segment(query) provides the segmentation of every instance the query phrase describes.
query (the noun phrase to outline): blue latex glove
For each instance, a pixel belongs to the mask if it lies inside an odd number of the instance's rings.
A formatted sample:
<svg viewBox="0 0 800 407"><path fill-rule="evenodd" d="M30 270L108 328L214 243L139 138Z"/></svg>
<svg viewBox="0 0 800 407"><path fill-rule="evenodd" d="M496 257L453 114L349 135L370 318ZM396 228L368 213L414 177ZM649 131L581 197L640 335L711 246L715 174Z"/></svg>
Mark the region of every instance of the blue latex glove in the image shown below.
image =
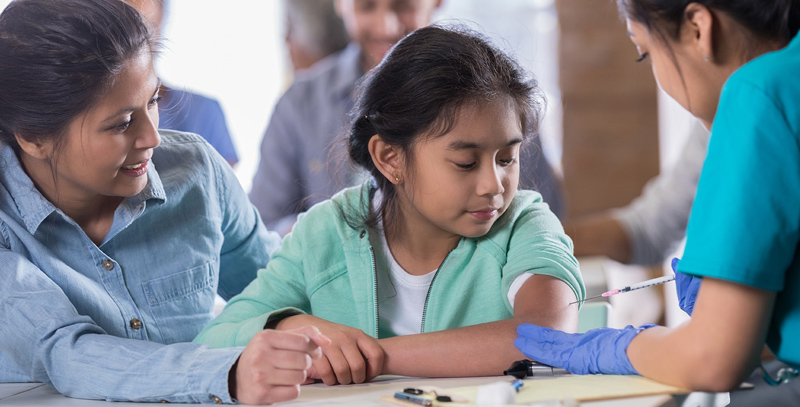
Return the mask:
<svg viewBox="0 0 800 407"><path fill-rule="evenodd" d="M637 328L629 325L623 329L602 328L594 329L582 334L571 334L560 331L528 324L522 324L517 329L518 337L514 342L515 346L530 359L556 367L561 367L574 374L608 374L633 375L638 373L631 365L626 353L627 348L633 338L640 332L655 325L647 324Z"/></svg>
<svg viewBox="0 0 800 407"><path fill-rule="evenodd" d="M679 305L682 310L691 316L699 288L703 278L687 275L677 271L678 264L680 260L677 257L672 259L671 266L675 274L676 287L679 300Z"/></svg>

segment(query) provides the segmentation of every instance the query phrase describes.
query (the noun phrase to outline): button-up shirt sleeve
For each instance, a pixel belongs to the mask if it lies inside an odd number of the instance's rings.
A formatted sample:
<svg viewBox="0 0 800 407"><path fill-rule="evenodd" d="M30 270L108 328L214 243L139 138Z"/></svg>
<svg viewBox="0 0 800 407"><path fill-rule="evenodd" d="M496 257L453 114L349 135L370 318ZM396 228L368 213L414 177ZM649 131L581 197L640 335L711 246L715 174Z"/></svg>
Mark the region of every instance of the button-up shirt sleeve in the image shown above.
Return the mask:
<svg viewBox="0 0 800 407"><path fill-rule="evenodd" d="M257 210L248 200L247 196L230 167L220 159L215 159L213 163L217 174L218 189L221 193L217 194L222 210L222 231L224 239L220 254L220 281L217 293L226 300L241 292L249 283L255 279L259 269L265 267L271 255L281 244L281 237L276 232L268 232L261 220Z"/></svg>
<svg viewBox="0 0 800 407"><path fill-rule="evenodd" d="M232 402L227 385L228 371L241 352L242 348L212 349L198 344L188 343L164 345L148 341L121 338L106 334L91 318L80 314L59 287L31 262L8 248L6 241L0 248L0 262L3 266L4 279L0 287L0 315L4 315L0 328L0 350L11 358L31 379L49 384L65 395L78 398L156 402L163 400L174 402L215 403L215 398L228 403Z"/></svg>

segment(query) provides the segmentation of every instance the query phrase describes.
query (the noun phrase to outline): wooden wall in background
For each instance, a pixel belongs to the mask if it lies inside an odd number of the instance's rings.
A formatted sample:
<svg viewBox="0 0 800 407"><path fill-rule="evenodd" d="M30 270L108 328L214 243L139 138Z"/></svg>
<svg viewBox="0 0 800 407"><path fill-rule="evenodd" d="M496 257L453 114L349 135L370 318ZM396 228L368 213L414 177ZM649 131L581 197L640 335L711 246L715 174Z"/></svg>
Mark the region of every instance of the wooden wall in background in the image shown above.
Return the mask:
<svg viewBox="0 0 800 407"><path fill-rule="evenodd" d="M657 89L648 62L633 63L638 56L634 47L627 37L625 24L618 17L616 2L612 0L556 0L560 29L559 63L563 110L563 166L566 196L568 201L568 217L572 219L609 208L623 206L639 195L645 183L659 172Z"/></svg>

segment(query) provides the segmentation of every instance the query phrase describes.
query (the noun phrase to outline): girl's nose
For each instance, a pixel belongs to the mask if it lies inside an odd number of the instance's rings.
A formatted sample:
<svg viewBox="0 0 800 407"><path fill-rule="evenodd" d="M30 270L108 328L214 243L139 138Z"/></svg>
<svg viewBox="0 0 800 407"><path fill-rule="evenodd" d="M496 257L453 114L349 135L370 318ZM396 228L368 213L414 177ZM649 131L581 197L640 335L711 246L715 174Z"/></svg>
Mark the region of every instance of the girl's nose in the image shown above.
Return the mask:
<svg viewBox="0 0 800 407"><path fill-rule="evenodd" d="M482 196L484 195L493 196L501 194L505 191L503 184L503 170L498 170L497 165L490 165L484 170L482 170L479 176L478 187L477 193Z"/></svg>

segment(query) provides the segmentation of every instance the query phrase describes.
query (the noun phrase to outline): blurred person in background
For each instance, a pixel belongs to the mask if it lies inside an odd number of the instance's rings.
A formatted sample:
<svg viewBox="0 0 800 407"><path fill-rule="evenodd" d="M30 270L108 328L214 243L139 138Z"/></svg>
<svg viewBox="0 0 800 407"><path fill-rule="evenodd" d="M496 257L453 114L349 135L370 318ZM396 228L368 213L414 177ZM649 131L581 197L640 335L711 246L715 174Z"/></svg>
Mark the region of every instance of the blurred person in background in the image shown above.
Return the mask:
<svg viewBox="0 0 800 407"><path fill-rule="evenodd" d="M201 136L212 145L216 151L220 153L231 166L235 165L239 159L229 131L223 111L218 101L214 99L185 90L171 88L162 83L159 93L162 99L159 105L159 112L161 119L161 128L195 133ZM137 9L152 25L156 33L160 35L169 10L169 0L125 0L125 2Z"/></svg>
<svg viewBox="0 0 800 407"><path fill-rule="evenodd" d="M310 68L314 64L329 55L341 51L347 46L349 39L342 20L335 11L334 0L284 0L283 4L286 18L285 22L286 26L284 36L292 67L294 71Z"/></svg>

